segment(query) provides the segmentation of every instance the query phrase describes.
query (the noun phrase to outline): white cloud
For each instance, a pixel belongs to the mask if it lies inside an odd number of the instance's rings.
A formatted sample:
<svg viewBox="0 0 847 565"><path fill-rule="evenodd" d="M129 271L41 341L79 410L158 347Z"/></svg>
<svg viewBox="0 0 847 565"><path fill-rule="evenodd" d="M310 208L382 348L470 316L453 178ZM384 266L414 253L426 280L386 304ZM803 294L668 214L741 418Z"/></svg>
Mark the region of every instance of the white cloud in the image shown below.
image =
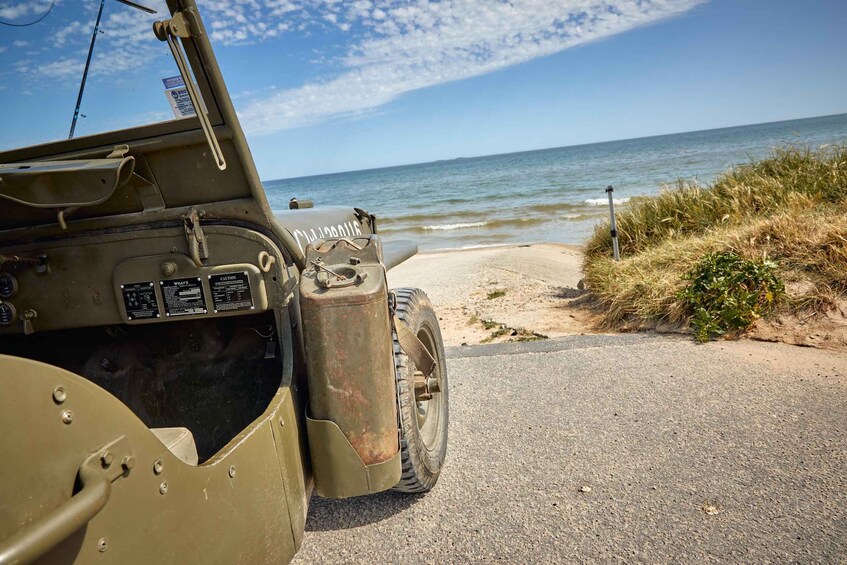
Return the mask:
<svg viewBox="0 0 847 565"><path fill-rule="evenodd" d="M13 21L28 15L37 14L41 13L50 6L50 0L43 1L32 1L12 3L11 4L4 2L0 7L0 19L9 20Z"/></svg>
<svg viewBox="0 0 847 565"><path fill-rule="evenodd" d="M91 76L114 76L135 68L168 50L152 34L152 20L166 18L168 12L164 0L139 0L145 5L157 10L158 14L153 16L113 2L103 17L91 64ZM88 20L75 20L64 25L50 35L53 45L62 55L45 63L33 66L30 61L17 61L14 66L22 73L60 80L67 79L80 80L94 24L96 13Z"/></svg>
<svg viewBox="0 0 847 565"><path fill-rule="evenodd" d="M55 47L63 48L69 41L75 43L90 35L90 31L93 26L93 22L83 24L81 21L74 21L69 24L61 28L52 34L51 38Z"/></svg>
<svg viewBox="0 0 847 565"><path fill-rule="evenodd" d="M214 43L230 46L268 42L287 32L308 36L316 31L327 34L326 49L311 55L323 78L289 89L268 88L241 96L244 101L240 115L247 132L261 134L318 123L323 121L364 115L408 92L496 71L686 12L704 0L232 0L199 0L208 31ZM152 17L112 1L107 7L91 68L91 76L111 77L167 56L167 49L151 35L150 21L168 17L164 0L140 0L160 12ZM96 11L86 7L76 21L65 21L48 37L58 55L45 64L21 59L12 64L19 72L32 77L79 80ZM0 13L20 17L37 13L43 2L1 3ZM278 47L269 44L264 48L271 53Z"/></svg>
<svg viewBox="0 0 847 565"><path fill-rule="evenodd" d="M317 1L324 10L323 19L340 25L353 23L366 31L354 42L343 59L343 68L334 78L282 91L251 102L239 113L245 128L250 133L260 134L309 125L335 118L361 115L389 102L407 92L488 73L684 13L703 0L499 0L446 0L438 2L419 0L338 3ZM245 0L234 5L256 4L258 0Z"/></svg>

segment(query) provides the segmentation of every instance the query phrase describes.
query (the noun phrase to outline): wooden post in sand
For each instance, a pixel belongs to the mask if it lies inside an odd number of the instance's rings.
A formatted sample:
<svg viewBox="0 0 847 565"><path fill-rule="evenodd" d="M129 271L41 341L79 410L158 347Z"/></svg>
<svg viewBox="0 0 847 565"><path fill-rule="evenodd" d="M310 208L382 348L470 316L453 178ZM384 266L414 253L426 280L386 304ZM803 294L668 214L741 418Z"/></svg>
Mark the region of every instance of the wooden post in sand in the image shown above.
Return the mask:
<svg viewBox="0 0 847 565"><path fill-rule="evenodd" d="M609 185L606 190L609 201L611 224L611 234L613 245L613 252L615 261L619 261L620 259L618 239L618 235L616 227L616 223L613 196L613 186Z"/></svg>

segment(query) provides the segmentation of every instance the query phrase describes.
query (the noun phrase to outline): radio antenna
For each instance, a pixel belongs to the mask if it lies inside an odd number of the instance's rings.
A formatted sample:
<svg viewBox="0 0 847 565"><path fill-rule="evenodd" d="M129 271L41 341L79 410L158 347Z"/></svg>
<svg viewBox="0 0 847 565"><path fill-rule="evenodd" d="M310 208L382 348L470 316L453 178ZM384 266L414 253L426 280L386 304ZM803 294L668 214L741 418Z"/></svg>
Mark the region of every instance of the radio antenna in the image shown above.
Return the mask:
<svg viewBox="0 0 847 565"><path fill-rule="evenodd" d="M68 139L73 139L75 130L78 119L85 86L95 43L97 37L100 31L100 24L105 2L105 0L101 0L86 61L74 112L69 134ZM115 0L121 3L140 10L150 14L157 14L156 10L147 7L128 0Z"/></svg>

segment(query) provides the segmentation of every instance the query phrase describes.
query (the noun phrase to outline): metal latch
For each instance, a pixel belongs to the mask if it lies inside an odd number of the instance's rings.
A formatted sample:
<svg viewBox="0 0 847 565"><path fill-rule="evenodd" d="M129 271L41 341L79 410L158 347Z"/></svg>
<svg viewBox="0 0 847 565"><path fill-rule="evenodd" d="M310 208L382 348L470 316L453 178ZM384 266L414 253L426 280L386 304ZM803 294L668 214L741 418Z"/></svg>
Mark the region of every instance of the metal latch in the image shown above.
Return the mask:
<svg viewBox="0 0 847 565"><path fill-rule="evenodd" d="M206 214L203 212L199 212L193 207L183 218L186 238L188 243L190 256L196 267L203 267L203 260L208 259L209 253L206 239L201 227L200 218Z"/></svg>

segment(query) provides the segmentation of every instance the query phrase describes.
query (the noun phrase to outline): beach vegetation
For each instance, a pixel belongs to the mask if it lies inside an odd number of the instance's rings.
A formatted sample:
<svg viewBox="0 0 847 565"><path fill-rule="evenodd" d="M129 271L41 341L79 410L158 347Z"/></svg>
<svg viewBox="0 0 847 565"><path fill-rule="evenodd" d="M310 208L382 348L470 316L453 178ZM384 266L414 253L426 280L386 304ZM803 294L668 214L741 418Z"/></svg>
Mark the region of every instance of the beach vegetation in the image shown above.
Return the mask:
<svg viewBox="0 0 847 565"><path fill-rule="evenodd" d="M493 300L505 296L506 292L506 291L502 289L498 289L488 292L488 293L486 298L489 300Z"/></svg>
<svg viewBox="0 0 847 565"><path fill-rule="evenodd" d="M747 330L755 321L775 307L783 296L784 286L776 273L777 264L768 260L748 260L732 252L708 253L683 279L689 283L679 292L679 298L686 304L686 309L692 313L691 322L695 337L702 342L727 333Z"/></svg>
<svg viewBox="0 0 847 565"><path fill-rule="evenodd" d="M490 343L501 338L508 337L505 341L512 342L521 342L548 339L548 336L522 328L516 328L489 320L482 320L483 327L487 330L493 330L489 336L481 340L482 344Z"/></svg>
<svg viewBox="0 0 847 565"><path fill-rule="evenodd" d="M482 325L485 330L490 330L496 328L501 328L504 326L492 320L484 319L480 321Z"/></svg>
<svg viewBox="0 0 847 565"><path fill-rule="evenodd" d="M607 328L665 327L669 329L686 329L691 323L698 336L741 330L747 320L779 313L811 315L836 308L847 299L847 143L813 150L796 147L779 148L768 158L734 168L707 185L685 180L653 197L634 197L616 218L622 259L614 262L608 224L598 226L585 247L585 282ZM699 283L705 291L709 277L715 277L709 292L725 284L726 307L744 297L729 290L742 285L756 305L732 322L731 312L715 313L722 326L712 316L710 308L723 300L692 294ZM761 291L769 287L772 299L769 303Z"/></svg>

